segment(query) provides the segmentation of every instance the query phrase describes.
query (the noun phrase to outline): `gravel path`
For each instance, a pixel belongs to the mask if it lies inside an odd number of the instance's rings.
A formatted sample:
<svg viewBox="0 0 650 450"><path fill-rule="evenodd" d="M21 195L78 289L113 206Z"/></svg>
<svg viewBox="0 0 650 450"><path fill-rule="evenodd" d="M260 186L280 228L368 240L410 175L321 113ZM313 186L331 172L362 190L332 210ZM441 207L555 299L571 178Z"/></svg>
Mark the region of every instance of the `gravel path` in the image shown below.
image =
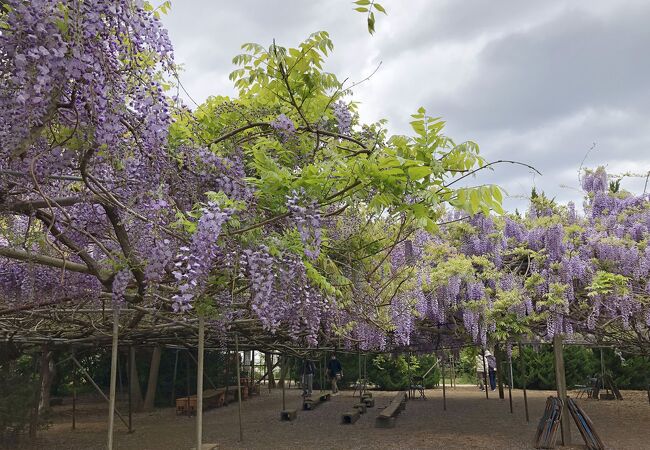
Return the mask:
<svg viewBox="0 0 650 450"><path fill-rule="evenodd" d="M298 411L298 419L292 422L280 422L279 415L282 403L281 390L267 391L243 403L244 442L239 442L237 404L208 411L204 413L204 443L218 443L220 449L379 449L415 449L434 448L457 449L529 449L547 396L554 393L547 391L528 391L531 423L525 421L521 391L513 391L515 414L509 414L508 399L501 400L492 392L489 400L474 387L465 386L447 390L447 412L442 409L442 394L440 390L427 391L428 400L412 400L397 421L395 429L375 429L374 422L379 410L387 404L394 392L372 392L377 403L353 425L341 425L341 414L357 402L349 392L343 392L312 411ZM590 417L604 442L612 449L650 449L650 407L645 393L624 391L625 401L601 401L583 400L578 402ZM163 408L151 413L134 414L135 433L127 434L124 426L116 419L115 448L136 450L157 449L188 449L194 446L194 418L176 416L173 408ZM89 402L80 404L76 431L70 429L71 416L69 403L56 408L52 427L41 434L36 442L18 447L24 449L103 449L106 437L106 411L103 403ZM300 399L298 390L286 390L287 407L300 409ZM574 443L583 443L575 426L572 431ZM120 412L127 409L121 403Z"/></svg>

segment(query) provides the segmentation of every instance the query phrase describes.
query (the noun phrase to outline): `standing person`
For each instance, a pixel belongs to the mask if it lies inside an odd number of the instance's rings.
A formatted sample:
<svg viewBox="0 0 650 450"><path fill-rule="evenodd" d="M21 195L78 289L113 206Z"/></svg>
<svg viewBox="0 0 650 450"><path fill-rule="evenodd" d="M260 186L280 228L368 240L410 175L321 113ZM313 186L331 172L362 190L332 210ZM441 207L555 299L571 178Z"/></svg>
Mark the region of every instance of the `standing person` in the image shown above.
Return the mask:
<svg viewBox="0 0 650 450"><path fill-rule="evenodd" d="M303 397L311 397L313 389L313 382L315 371L315 367L314 362L306 358L303 360L301 373L302 379Z"/></svg>
<svg viewBox="0 0 650 450"><path fill-rule="evenodd" d="M341 364L339 360L337 359L335 354L333 353L330 360L328 361L327 368L327 372L329 377L331 381L332 391L333 394L337 394L338 390L337 381L341 379L343 374Z"/></svg>
<svg viewBox="0 0 650 450"><path fill-rule="evenodd" d="M496 388L496 380L497 362L495 357L489 350L485 352L485 357L487 361L489 380L491 390L494 391Z"/></svg>
<svg viewBox="0 0 650 450"><path fill-rule="evenodd" d="M478 381L478 385L481 391L485 390L484 389L484 381L486 368L488 365L485 357L484 359L481 354L478 354L475 359L476 366L476 370ZM486 351L485 354L486 355L490 352Z"/></svg>

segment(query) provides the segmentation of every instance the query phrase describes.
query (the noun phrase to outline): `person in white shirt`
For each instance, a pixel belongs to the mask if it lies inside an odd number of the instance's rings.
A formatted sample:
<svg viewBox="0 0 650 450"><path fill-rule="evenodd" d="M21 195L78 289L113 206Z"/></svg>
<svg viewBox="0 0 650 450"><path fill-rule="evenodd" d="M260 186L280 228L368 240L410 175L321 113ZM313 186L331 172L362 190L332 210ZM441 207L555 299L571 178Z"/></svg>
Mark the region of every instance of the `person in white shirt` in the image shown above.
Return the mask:
<svg viewBox="0 0 650 450"><path fill-rule="evenodd" d="M477 379L477 383L481 391L485 390L484 389L485 369L487 365L487 361L483 358L481 354L478 354L475 359L476 371Z"/></svg>
<svg viewBox="0 0 650 450"><path fill-rule="evenodd" d="M478 385L481 391L483 391L485 387L484 388L485 372L487 371L489 375L490 384L491 390L495 390L496 384L496 359L489 350L485 350L484 356L480 354L476 356L475 360L476 362L476 370L478 381Z"/></svg>

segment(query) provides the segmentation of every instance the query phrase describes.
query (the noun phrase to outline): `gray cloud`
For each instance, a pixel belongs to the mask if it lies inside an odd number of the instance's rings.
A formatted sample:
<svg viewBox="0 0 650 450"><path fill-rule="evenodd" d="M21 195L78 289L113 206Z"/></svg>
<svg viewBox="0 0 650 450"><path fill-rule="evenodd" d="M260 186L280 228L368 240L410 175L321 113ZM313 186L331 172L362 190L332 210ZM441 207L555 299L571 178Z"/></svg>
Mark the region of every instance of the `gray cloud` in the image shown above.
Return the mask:
<svg viewBox="0 0 650 450"><path fill-rule="evenodd" d="M580 202L577 177L578 167L593 142L598 143L585 162L586 166L605 165L614 173L650 171L650 85L647 81L650 74L650 28L645 23L650 14L650 5L644 0L551 0L544 2L457 0L384 0L390 15L378 17L378 33L372 37L365 32L364 17L352 11L350 2L290 0L223 2L194 0L174 3L171 13L163 19L169 29L179 63L184 63L183 84L198 102L213 94L230 95L234 92L227 77L233 67L230 61L245 41L268 45L274 38L283 45L294 46L315 30L329 30L336 49L325 67L343 79L359 80L369 74L381 60L383 66L371 80L356 88L354 98L365 122L387 117L393 133L407 133L409 116L418 106L425 106L431 115L442 116L448 121L447 133L458 141L469 139L478 141L487 160L514 159L530 163L545 173L541 178L522 168L504 166L477 178L476 182L495 182L505 187L513 197L505 202L508 208L522 207L532 185L561 200ZM625 179L624 186L642 190L642 179Z"/></svg>
<svg viewBox="0 0 650 450"><path fill-rule="evenodd" d="M478 65L482 68L465 92L472 100L470 109L456 99L449 99L451 114L461 116L468 125L491 129L526 126L530 127L561 115L576 113L586 108L605 107L623 109L642 107L646 109L649 91L650 60L643 57L643 49L650 48L650 29L643 18L650 15L650 5L641 13L634 11L612 23L582 11L574 11L525 32L518 32L502 37L488 44L479 56Z"/></svg>

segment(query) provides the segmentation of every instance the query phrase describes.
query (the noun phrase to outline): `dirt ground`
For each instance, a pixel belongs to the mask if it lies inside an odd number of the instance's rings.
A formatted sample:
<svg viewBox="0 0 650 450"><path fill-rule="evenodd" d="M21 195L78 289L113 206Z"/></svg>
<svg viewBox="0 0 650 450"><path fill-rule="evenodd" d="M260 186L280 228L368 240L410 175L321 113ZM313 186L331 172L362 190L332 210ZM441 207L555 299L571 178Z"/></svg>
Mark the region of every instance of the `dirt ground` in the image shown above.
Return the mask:
<svg viewBox="0 0 650 450"><path fill-rule="evenodd" d="M549 391L528 391L530 422L526 423L521 390L513 391L514 414L510 414L507 390L505 400L499 400L496 392L490 392L489 400L473 386L460 386L447 391L447 411L443 411L442 393L440 389L426 391L427 400L411 400L392 429L375 429L375 419L380 409L388 404L393 392L372 392L377 403L353 425L341 425L341 415L356 403L350 391L341 393L312 411L300 411L299 390L286 390L287 407L299 409L297 419L292 422L281 422L279 418L282 402L281 390L267 391L242 403L243 441L239 443L238 408L236 402L221 408L206 411L204 415L204 443L217 443L220 449L381 449L415 449L434 448L457 449L530 449L537 423L543 412L546 396L554 394ZM607 446L612 449L650 449L650 406L645 392L623 391L624 401L579 400L579 404L591 418L597 431ZM103 449L106 441L106 406L98 401L82 403L78 406L77 430L71 431L71 406L67 398L64 405L56 408L51 427L30 444L24 443L20 449ZM191 449L194 445L194 418L176 416L174 408L163 408L151 413L138 413L133 416L135 432L130 435L116 416L115 442L118 449ZM574 425L572 429L573 442L583 444L578 431ZM119 411L126 412L125 404L118 404ZM579 445L570 448L585 448Z"/></svg>

